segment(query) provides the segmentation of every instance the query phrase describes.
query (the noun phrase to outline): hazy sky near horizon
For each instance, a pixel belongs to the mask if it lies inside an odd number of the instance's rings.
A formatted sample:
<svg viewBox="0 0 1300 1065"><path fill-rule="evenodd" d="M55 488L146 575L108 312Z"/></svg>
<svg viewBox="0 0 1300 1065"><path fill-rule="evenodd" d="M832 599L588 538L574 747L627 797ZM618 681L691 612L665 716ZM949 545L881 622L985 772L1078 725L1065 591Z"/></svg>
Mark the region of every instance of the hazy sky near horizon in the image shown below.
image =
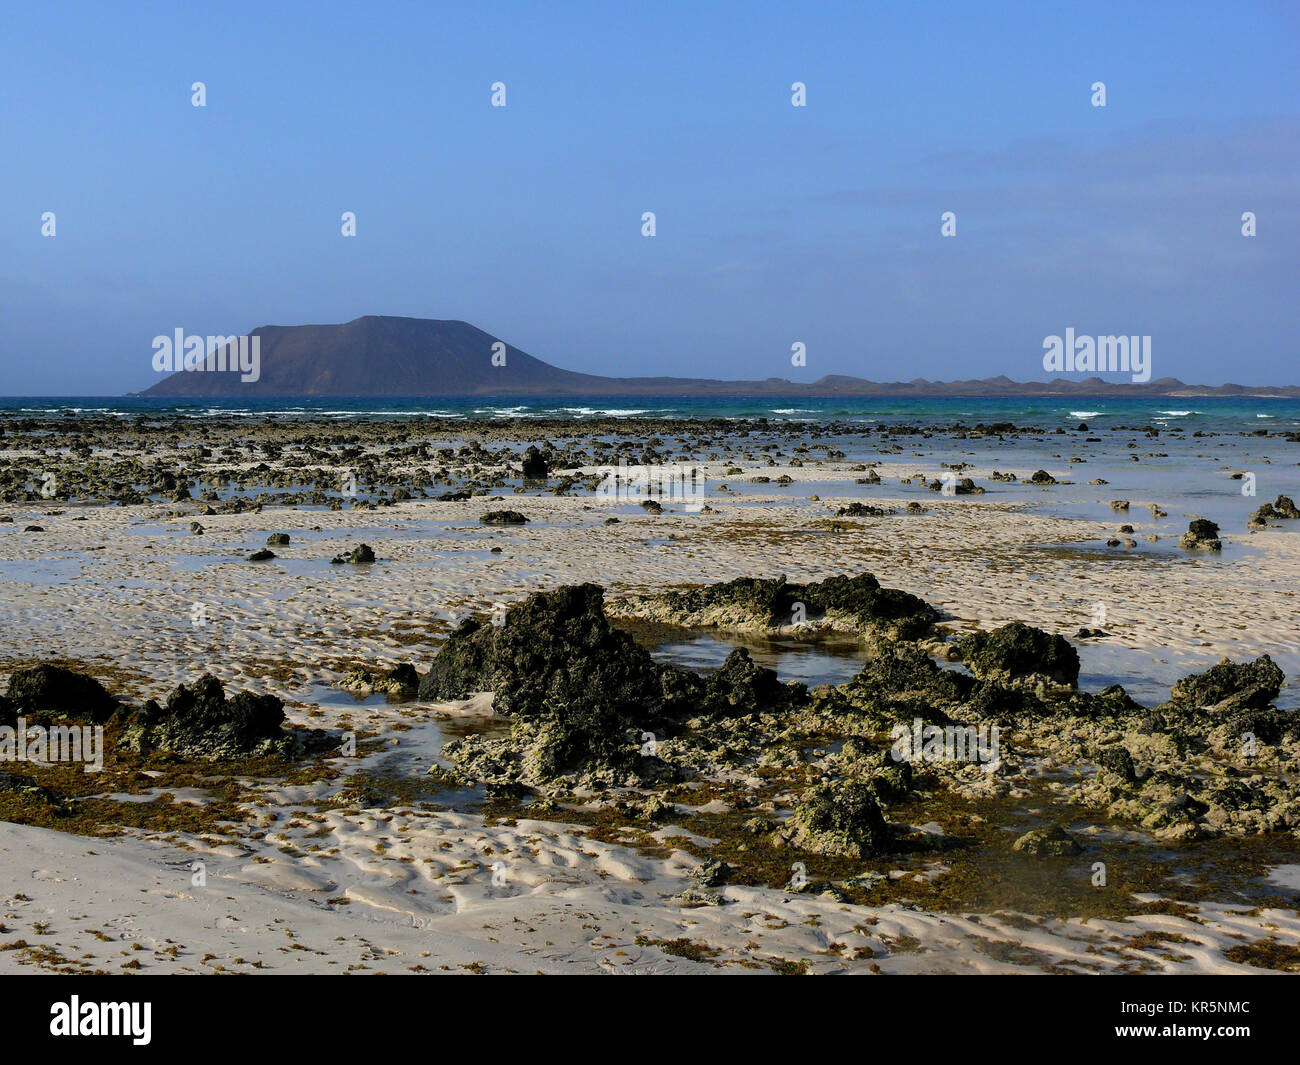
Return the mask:
<svg viewBox="0 0 1300 1065"><path fill-rule="evenodd" d="M815 379L832 372L892 381L1007 376L1043 380L1043 337L1059 333L1152 335L1153 375L1206 383L1300 383L1296 344L1300 283L1300 5L1293 2L1092 4L488 3L47 3L0 10L0 394L112 395L153 385L151 338L179 329L206 335L382 314L464 319L542 359L570 369L606 374ZM357 236L341 236L341 212L356 212ZM956 212L957 236L940 236L942 212ZM1241 235L1243 211L1256 213L1258 236ZM807 367L790 365L793 342L807 345ZM807 107L791 106L793 82L806 83ZM206 108L191 106L193 82L206 83ZM1107 107L1091 106L1093 82L1105 82ZM506 107L491 107L492 83L506 84ZM42 213L55 212L56 236L42 237ZM656 236L641 235L644 211L656 213Z"/></svg>

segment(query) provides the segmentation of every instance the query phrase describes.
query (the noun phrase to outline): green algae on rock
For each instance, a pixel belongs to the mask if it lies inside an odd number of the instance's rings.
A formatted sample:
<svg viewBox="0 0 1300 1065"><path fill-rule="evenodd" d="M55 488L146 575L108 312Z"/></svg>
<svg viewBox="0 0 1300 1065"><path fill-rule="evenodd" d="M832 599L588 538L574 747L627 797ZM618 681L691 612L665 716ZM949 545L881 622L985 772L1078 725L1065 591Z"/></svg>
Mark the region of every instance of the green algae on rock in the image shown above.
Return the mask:
<svg viewBox="0 0 1300 1065"><path fill-rule="evenodd" d="M282 701L273 696L241 692L228 699L219 680L210 674L205 674L191 686L179 685L161 706L152 699L129 720L123 740L130 748L143 753L158 749L189 758L209 760L229 760L286 753L294 747L294 738L283 729L284 715Z"/></svg>
<svg viewBox="0 0 1300 1065"><path fill-rule="evenodd" d="M1082 847L1069 833L1059 826L1054 826L1044 829L1033 829L1020 837L1014 842L1012 850L1036 857L1061 857L1077 855L1082 852Z"/></svg>
<svg viewBox="0 0 1300 1065"><path fill-rule="evenodd" d="M619 605L622 612L680 626L724 628L739 631L767 631L801 625L850 631L869 637L915 639L930 632L940 613L919 597L897 589L884 588L870 572L851 577L838 576L806 584L789 582L784 575L774 578L745 578L645 597L631 597Z"/></svg>
<svg viewBox="0 0 1300 1065"><path fill-rule="evenodd" d="M1222 543L1219 537L1219 526L1214 522L1207 519L1194 519L1189 524L1188 530L1180 539L1180 544L1184 549L1216 552L1222 550Z"/></svg>
<svg viewBox="0 0 1300 1065"><path fill-rule="evenodd" d="M529 519L520 512L506 509L484 512L479 521L484 524L501 525L519 525L526 524Z"/></svg>
<svg viewBox="0 0 1300 1065"><path fill-rule="evenodd" d="M1019 622L1014 622L989 632L977 631L965 635L959 643L959 649L966 664L977 678L1011 684L1047 680L1072 687L1077 684L1080 664L1077 652L1064 638Z"/></svg>
<svg viewBox="0 0 1300 1065"><path fill-rule="evenodd" d="M701 716L737 717L768 709L786 709L807 700L804 685L780 683L773 671L756 665L743 648L732 653L719 671L706 676L658 663L628 634L612 627L605 614L603 588L587 583L536 594L506 609L502 625L485 625L468 618L452 632L419 684L419 698L430 701L466 698L477 692L493 691L493 710L512 719L511 740L487 740L478 736L456 741L444 748L471 778L501 784L552 785L561 777L596 775L599 779L666 778L672 775L654 752L659 738L680 730L686 719Z"/></svg>
<svg viewBox="0 0 1300 1065"><path fill-rule="evenodd" d="M339 688L361 695L379 692L395 698L402 697L413 697L417 693L421 677L412 665L405 663L387 670L370 670L360 667L349 670L338 684Z"/></svg>
<svg viewBox="0 0 1300 1065"><path fill-rule="evenodd" d="M368 544L362 543L347 554L341 554L334 556L331 560L331 564L339 565L344 564L351 564L358 565L374 563L376 559L374 551Z"/></svg>
<svg viewBox="0 0 1300 1065"><path fill-rule="evenodd" d="M890 831L873 791L864 784L851 781L816 785L801 796L782 834L795 846L813 853L859 859L882 853L889 847Z"/></svg>

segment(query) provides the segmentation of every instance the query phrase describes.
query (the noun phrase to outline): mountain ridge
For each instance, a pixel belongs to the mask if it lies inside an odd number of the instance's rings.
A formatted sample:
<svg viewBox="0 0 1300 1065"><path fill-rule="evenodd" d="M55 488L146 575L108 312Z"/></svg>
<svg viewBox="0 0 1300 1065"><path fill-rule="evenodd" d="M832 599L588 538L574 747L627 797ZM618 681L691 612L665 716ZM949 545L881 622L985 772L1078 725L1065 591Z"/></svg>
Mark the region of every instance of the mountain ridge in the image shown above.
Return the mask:
<svg viewBox="0 0 1300 1065"><path fill-rule="evenodd" d="M665 395L828 397L1022 396L1026 397L1136 395L1188 398L1223 396L1271 398L1300 397L1300 386L1191 385L1169 376L1142 383L1104 381L1101 377L1018 382L1004 375L936 383L919 377L907 382L882 382L832 373L809 383L771 377L761 381L668 377L611 377L566 370L543 361L465 321L368 315L335 325L261 326L247 335L260 337L260 375L257 381L242 382L238 370L177 371L136 395L179 398L292 397L331 396L335 397ZM217 352L209 353L205 364L215 368ZM504 365L494 365L494 357L504 353Z"/></svg>

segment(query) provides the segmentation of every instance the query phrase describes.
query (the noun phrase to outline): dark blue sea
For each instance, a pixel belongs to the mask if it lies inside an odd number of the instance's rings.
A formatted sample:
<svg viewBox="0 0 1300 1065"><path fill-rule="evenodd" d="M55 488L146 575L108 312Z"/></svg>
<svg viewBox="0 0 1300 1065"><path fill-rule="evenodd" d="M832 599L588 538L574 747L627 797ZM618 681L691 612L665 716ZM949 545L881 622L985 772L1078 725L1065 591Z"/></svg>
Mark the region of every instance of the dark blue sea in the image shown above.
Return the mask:
<svg viewBox="0 0 1300 1065"><path fill-rule="evenodd" d="M298 419L398 419L425 416L472 421L499 418L599 418L603 417L766 418L775 421L842 421L872 424L922 424L934 426L1003 422L1044 428L1073 427L1082 421L1095 428L1151 426L1210 432L1300 431L1300 400L1250 397L1210 398L1126 397L1012 398L1005 397L919 398L868 397L832 398L597 396L550 399L512 397L286 398L179 401L168 397L0 397L0 416L47 415L132 417L159 413L202 418L217 415Z"/></svg>

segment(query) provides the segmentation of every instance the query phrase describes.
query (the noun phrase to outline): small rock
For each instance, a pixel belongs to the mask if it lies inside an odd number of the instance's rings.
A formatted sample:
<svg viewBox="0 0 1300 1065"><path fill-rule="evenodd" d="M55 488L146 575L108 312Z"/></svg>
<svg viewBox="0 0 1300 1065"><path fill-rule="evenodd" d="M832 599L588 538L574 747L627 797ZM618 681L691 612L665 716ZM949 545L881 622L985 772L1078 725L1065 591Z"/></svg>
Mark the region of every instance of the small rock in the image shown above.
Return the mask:
<svg viewBox="0 0 1300 1065"><path fill-rule="evenodd" d="M1219 526L1214 522L1207 519L1194 519L1189 524L1188 531L1180 538L1180 543L1183 548L1189 550L1220 551L1222 547L1222 543L1219 537Z"/></svg>
<svg viewBox="0 0 1300 1065"><path fill-rule="evenodd" d="M1013 845L1013 850L1036 857L1057 857L1078 855L1083 849L1072 836L1059 826L1052 826L1046 829L1034 829L1017 839Z"/></svg>
<svg viewBox="0 0 1300 1065"><path fill-rule="evenodd" d="M512 510L498 510L484 513L479 520L484 524L505 525L521 525L526 523L530 520L519 512Z"/></svg>

